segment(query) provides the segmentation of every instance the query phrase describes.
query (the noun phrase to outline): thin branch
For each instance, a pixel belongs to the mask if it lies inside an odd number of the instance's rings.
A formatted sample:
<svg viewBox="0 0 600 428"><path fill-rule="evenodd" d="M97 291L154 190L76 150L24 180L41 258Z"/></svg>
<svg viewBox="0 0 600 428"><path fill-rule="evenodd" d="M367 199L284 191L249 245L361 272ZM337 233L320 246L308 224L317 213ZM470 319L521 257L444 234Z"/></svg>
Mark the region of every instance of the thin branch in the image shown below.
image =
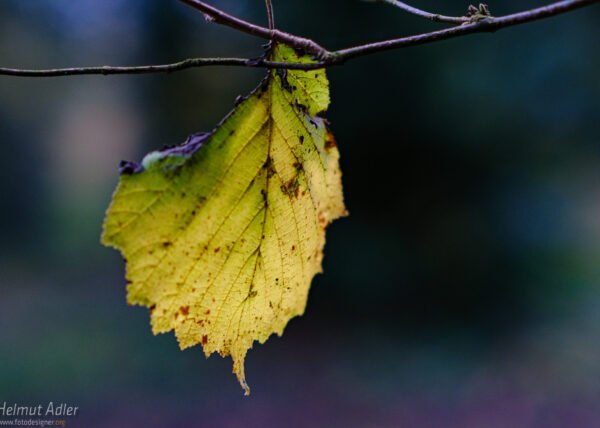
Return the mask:
<svg viewBox="0 0 600 428"><path fill-rule="evenodd" d="M66 76L75 75L92 75L167 73L193 68L211 66L236 66L262 68L277 68L303 70L310 70L326 68L341 64L349 60L387 50L406 48L412 46L427 44L471 34L485 32L493 32L504 28L550 17L600 2L600 0L564 0L549 5L514 14L498 17L486 17L478 21L442 30L348 48L333 52L328 52L326 57L313 63L290 63L269 61L264 58L253 59L241 58L193 58L170 64L127 67L112 67L108 66L83 68L71 68L40 70L30 70L7 68L0 68L0 75L39 77ZM272 34L287 34L274 30ZM180 0L187 2L196 2L196 0Z"/></svg>
<svg viewBox="0 0 600 428"><path fill-rule="evenodd" d="M274 13L273 9L272 2L271 0L265 0L267 12L268 22L269 28L270 30L274 30L275 28Z"/></svg>
<svg viewBox="0 0 600 428"><path fill-rule="evenodd" d="M440 22L456 24L461 24L470 21L470 18L465 16L460 17L450 16L432 13L416 8L405 3L397 0L366 0L368 1L386 3L392 5L405 11L409 13L435 22Z"/></svg>
<svg viewBox="0 0 600 428"><path fill-rule="evenodd" d="M248 60L240 58L193 58L170 64L123 67L108 66L64 68L33 70L8 68L0 68L0 75L31 77L57 77L79 75L108 75L133 74L169 73L183 70L193 68L216 65L247 66Z"/></svg>
<svg viewBox="0 0 600 428"><path fill-rule="evenodd" d="M555 3L526 11L500 17L490 17L474 22L446 29L418 35L372 43L340 50L333 53L338 61L343 61L383 51L431 43L476 33L487 32L494 32L500 29L550 17L600 2L600 0L564 0Z"/></svg>
<svg viewBox="0 0 600 428"><path fill-rule="evenodd" d="M132 66L108 66L38 69L28 69L6 68L0 67L0 76L35 77L61 77L81 75L133 75L167 73L171 73L188 69L205 67L210 66L231 66L275 69L280 68L284 69L311 70L323 68L333 65L328 63L293 63L269 61L262 58L253 59L247 58L189 58L175 63L156 65Z"/></svg>
<svg viewBox="0 0 600 428"><path fill-rule="evenodd" d="M198 10L207 16L209 21L228 26L242 32L269 40L274 40L292 47L296 48L314 56L320 60L324 60L331 57L331 53L321 46L312 40L275 29L271 29L259 26L228 14L200 0L179 0L182 2Z"/></svg>

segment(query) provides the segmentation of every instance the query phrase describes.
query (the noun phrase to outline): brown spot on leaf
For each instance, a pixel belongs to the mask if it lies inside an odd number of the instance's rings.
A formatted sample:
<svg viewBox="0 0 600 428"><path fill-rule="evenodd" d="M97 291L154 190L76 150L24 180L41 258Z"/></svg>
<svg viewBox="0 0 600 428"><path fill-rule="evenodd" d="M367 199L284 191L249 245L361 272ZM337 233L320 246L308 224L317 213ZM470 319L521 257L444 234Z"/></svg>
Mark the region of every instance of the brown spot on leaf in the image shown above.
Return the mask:
<svg viewBox="0 0 600 428"><path fill-rule="evenodd" d="M190 306L183 306L179 308L182 315L187 316L189 313Z"/></svg>
<svg viewBox="0 0 600 428"><path fill-rule="evenodd" d="M318 219L319 223L323 228L327 226L327 220L323 213L320 212L318 216Z"/></svg>
<svg viewBox="0 0 600 428"><path fill-rule="evenodd" d="M296 101L295 103L295 107L299 110L305 114L308 114L308 108L304 105Z"/></svg>
<svg viewBox="0 0 600 428"><path fill-rule="evenodd" d="M203 335L202 338L202 344L205 345L208 343L208 337L207 335Z"/></svg>
<svg viewBox="0 0 600 428"><path fill-rule="evenodd" d="M292 196L298 197L299 191L299 187L298 176L296 176L286 183L281 185L280 188L283 193L291 197Z"/></svg>
<svg viewBox="0 0 600 428"><path fill-rule="evenodd" d="M288 71L285 69L280 68L276 70L276 74L280 77L281 81L281 85L284 90L289 92L292 93L296 88L290 84L287 77L288 77Z"/></svg>
<svg viewBox="0 0 600 428"><path fill-rule="evenodd" d="M327 151L329 151L337 146L335 139L332 133L330 132L328 132L328 137L326 141L325 142L325 146L324 146Z"/></svg>
<svg viewBox="0 0 600 428"><path fill-rule="evenodd" d="M273 165L273 161L271 157L269 156L267 156L267 158L264 164L263 169L264 167L267 171L267 176L268 178L272 177L276 173L275 169Z"/></svg>

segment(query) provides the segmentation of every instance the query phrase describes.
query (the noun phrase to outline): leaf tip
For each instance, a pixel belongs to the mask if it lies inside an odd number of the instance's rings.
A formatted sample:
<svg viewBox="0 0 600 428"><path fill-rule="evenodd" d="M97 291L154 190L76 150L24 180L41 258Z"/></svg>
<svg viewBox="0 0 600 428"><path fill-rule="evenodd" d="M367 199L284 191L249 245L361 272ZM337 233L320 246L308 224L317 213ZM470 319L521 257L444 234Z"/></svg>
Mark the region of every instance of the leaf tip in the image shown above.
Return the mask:
<svg viewBox="0 0 600 428"><path fill-rule="evenodd" d="M250 389L246 381L245 376L245 368L244 363L247 350L243 350L239 353L232 353L232 358L234 363L233 366L233 372L236 376L240 385L244 391L245 396L250 396Z"/></svg>

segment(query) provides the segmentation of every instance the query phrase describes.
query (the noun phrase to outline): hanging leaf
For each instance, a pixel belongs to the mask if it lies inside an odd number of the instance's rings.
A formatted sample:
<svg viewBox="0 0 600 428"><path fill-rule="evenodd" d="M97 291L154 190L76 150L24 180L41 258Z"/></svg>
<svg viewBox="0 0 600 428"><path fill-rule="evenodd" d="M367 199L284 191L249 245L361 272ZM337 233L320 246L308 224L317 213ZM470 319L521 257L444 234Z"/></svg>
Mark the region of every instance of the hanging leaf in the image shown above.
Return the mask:
<svg viewBox="0 0 600 428"><path fill-rule="evenodd" d="M201 344L207 357L214 352L233 358L234 372L248 395L249 389L245 381L244 360L254 341L265 342L272 333L281 334L290 319L304 312L312 277L321 271L326 225L345 214L337 147L321 115L329 105L328 81L324 71L271 70L261 85L235 108L213 132L190 137L184 144L148 154L140 164L124 163L119 184L106 217L102 242L121 251L127 263L128 303L150 307L152 330L156 334L174 330L182 349ZM272 61L307 62L312 60L278 44L269 54Z"/></svg>

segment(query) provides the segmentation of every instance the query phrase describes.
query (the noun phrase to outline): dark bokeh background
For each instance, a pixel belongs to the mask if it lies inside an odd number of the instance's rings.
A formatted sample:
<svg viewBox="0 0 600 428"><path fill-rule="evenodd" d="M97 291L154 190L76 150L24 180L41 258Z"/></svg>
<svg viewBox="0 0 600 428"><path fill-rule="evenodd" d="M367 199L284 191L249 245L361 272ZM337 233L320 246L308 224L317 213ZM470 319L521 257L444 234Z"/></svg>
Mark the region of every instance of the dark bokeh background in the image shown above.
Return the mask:
<svg viewBox="0 0 600 428"><path fill-rule="evenodd" d="M68 426L103 427L469 427L600 427L600 18L600 9L593 7L553 19L502 31L367 57L330 71L333 103L328 114L340 148L349 218L336 222L328 232L324 274L314 280L306 315L290 322L285 334L251 350L246 365L253 396L245 398L231 371L231 362L215 355L206 361L199 347L180 353L173 335L151 336L146 309L126 307L122 260L116 252L98 245L102 216L117 180L117 163L122 159L139 160L146 151L183 140L189 133L210 129L232 107L235 96L251 91L265 71L227 68L202 69L165 76L40 79L0 78L0 402L40 403L67 401L82 408L80 416L68 420ZM205 22L201 15L173 0L3 0L0 9L0 65L27 67L168 62L190 56L259 55L262 41ZM275 0L278 27L313 37L331 49L440 27L382 5L346 0ZM221 0L213 3L254 22L265 23L263 0ZM462 14L465 2L428 0L414 5L450 14ZM541 4L536 1L496 1L489 6L498 15Z"/></svg>

